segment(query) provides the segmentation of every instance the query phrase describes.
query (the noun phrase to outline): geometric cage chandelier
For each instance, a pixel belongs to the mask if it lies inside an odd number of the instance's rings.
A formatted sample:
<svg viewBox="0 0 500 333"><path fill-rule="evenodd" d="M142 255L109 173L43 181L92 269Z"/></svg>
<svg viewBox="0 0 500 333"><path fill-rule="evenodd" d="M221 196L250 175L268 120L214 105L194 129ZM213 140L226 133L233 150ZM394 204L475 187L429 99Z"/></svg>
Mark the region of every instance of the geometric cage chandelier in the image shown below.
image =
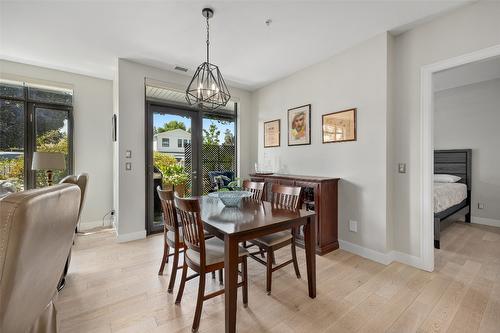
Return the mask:
<svg viewBox="0 0 500 333"><path fill-rule="evenodd" d="M211 8L205 8L201 11L206 20L207 29L206 50L206 61L201 64L197 69L186 90L186 100L191 105L196 105L203 109L214 110L222 106L226 106L227 102L230 100L231 96L224 80L218 66L210 63L209 52L210 41L209 40L209 19L213 17L214 13Z"/></svg>

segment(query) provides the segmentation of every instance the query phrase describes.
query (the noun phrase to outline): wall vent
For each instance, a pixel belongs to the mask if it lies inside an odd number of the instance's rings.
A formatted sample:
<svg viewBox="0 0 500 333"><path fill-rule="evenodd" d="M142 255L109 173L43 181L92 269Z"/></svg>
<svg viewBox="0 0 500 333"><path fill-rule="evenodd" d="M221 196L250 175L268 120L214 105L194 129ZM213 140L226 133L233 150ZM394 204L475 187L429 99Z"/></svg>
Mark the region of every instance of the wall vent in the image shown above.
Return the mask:
<svg viewBox="0 0 500 333"><path fill-rule="evenodd" d="M186 72L188 71L188 69L180 66L175 66L175 67L174 69L179 71Z"/></svg>

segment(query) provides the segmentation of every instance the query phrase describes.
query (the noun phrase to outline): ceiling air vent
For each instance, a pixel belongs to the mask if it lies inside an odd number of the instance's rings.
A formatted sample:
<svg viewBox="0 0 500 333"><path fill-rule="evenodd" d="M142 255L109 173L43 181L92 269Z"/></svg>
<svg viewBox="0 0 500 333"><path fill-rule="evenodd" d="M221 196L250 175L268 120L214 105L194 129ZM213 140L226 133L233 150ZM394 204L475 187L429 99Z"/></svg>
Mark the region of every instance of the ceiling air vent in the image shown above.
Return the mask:
<svg viewBox="0 0 500 333"><path fill-rule="evenodd" d="M174 69L179 71L186 72L188 71L188 69L183 67L177 66L176 65Z"/></svg>

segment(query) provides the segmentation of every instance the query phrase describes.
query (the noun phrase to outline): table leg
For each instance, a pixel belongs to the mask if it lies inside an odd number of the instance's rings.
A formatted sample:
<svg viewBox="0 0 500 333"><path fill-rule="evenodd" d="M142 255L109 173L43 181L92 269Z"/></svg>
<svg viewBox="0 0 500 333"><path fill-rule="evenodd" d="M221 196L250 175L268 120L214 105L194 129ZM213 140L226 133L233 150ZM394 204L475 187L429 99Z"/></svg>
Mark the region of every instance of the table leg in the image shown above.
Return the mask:
<svg viewBox="0 0 500 333"><path fill-rule="evenodd" d="M238 242L232 237L226 235L224 240L225 246L224 268L225 302L225 333L232 333L236 332L236 318L237 302L238 262Z"/></svg>
<svg viewBox="0 0 500 333"><path fill-rule="evenodd" d="M307 274L308 282L309 297L314 298L316 297L316 259L315 255L316 241L316 237L315 218L308 217L307 222L304 227L304 243L306 255Z"/></svg>

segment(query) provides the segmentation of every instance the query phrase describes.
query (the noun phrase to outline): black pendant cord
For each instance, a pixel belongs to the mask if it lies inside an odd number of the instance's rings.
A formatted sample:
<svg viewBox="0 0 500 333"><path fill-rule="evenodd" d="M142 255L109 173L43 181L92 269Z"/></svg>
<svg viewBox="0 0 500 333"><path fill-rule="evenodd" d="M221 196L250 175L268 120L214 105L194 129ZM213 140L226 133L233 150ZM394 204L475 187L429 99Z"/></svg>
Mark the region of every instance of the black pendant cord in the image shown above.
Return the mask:
<svg viewBox="0 0 500 333"><path fill-rule="evenodd" d="M208 13L206 17L207 29L207 38L206 42L207 46L207 63L209 63L209 43L210 45L209 38L209 17Z"/></svg>

